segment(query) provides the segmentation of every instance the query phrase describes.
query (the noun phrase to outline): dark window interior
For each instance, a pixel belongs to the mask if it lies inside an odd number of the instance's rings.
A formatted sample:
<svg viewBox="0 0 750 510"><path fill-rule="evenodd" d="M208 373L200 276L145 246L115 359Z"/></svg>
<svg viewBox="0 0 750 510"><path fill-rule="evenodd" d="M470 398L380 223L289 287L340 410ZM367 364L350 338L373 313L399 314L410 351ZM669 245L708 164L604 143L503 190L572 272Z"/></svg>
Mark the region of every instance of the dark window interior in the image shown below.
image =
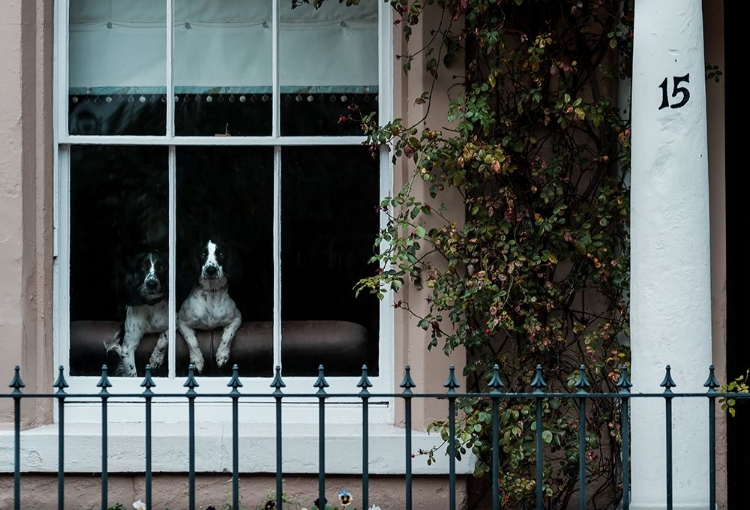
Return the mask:
<svg viewBox="0 0 750 510"><path fill-rule="evenodd" d="M281 294L282 324L344 322L366 329L366 348L342 361L313 345L329 339L320 337L297 338L296 348L284 348L284 338L293 334L291 325L282 334L283 375L317 375L317 366L324 363L327 375L359 376L362 364L367 364L372 375L378 374L379 301L369 294L355 298L353 288L358 279L373 273L370 259L378 226L379 162L370 155L366 146L283 147L281 151ZM132 254L147 251L169 252L169 196L168 147L74 145L71 149L70 269L71 375L100 375L102 365L117 362L102 346L109 339L75 336L76 323L119 322L125 318L127 261ZM273 322L274 276L274 186L273 147L180 146L176 147L176 280L172 289L178 309L195 279L186 269L196 246L210 239L220 241L231 255L230 293L242 313L243 324ZM271 100L258 96L204 94L178 100L175 120L179 135L270 135ZM165 128L165 102L159 97L70 96L70 128L73 135L162 135ZM282 124L289 135L362 135L359 124L338 122L354 103L376 108L376 97L356 94L298 95L282 95ZM272 354L269 350L251 359L233 358L221 369L208 363L202 375L229 375L235 362L244 376L268 376L272 371ZM177 375L186 375L187 363L178 350ZM300 342L310 342L309 356L298 348ZM166 365L154 375L167 374Z"/></svg>

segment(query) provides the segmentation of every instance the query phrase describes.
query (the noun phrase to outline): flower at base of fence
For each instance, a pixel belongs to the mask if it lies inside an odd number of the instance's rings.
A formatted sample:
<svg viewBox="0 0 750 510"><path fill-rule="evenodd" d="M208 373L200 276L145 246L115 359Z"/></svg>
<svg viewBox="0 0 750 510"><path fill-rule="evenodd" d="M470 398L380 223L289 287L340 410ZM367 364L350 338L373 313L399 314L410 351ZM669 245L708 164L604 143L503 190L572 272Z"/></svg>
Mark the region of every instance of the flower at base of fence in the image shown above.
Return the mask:
<svg viewBox="0 0 750 510"><path fill-rule="evenodd" d="M341 504L344 507L349 506L352 502L352 496L350 492L346 490L340 490L338 493L339 500Z"/></svg>
<svg viewBox="0 0 750 510"><path fill-rule="evenodd" d="M374 505L372 506L367 510L382 510L381 507L377 506L378 505Z"/></svg>
<svg viewBox="0 0 750 510"><path fill-rule="evenodd" d="M144 503L140 500L138 500L133 503L133 508L136 510L147 510L146 507L145 503Z"/></svg>
<svg viewBox="0 0 750 510"><path fill-rule="evenodd" d="M325 499L322 505L319 505L319 498L314 499L313 505L309 510L358 510L354 507L350 507L354 501L351 492L342 489L337 492L339 505L329 504L327 499ZM370 510L382 510L378 507L373 507L373 509L367 509ZM308 509L303 507L299 510L306 510Z"/></svg>

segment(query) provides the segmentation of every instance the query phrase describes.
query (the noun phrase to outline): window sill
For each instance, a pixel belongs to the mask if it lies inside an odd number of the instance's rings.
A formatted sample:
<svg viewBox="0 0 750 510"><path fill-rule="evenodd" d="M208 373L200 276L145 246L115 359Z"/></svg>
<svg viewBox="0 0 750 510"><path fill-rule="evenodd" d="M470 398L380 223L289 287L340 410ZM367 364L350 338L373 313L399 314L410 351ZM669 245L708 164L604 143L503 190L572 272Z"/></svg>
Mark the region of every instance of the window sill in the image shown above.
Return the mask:
<svg viewBox="0 0 750 510"><path fill-rule="evenodd" d="M145 468L145 426L141 423L108 423L108 473L143 473ZM195 423L195 468L197 472L215 473L232 471L232 423ZM275 423L254 423L239 425L239 470L243 473L276 473ZM385 424L374 424L369 427L369 475L403 475L405 471L405 429ZM317 474L319 453L317 426L309 424L287 424L282 429L282 469L285 474ZM65 472L101 472L101 424L68 422L65 426ZM187 423L154 423L152 430L152 472L187 472L189 464ZM348 424L326 424L326 474L359 474L362 470L361 462L362 445L360 427ZM47 425L23 431L21 435L21 473L58 472L58 425ZM412 431L412 453L442 446L435 454L435 462L427 466L427 455L416 455L411 462L412 475L441 475L449 473L449 463L439 434ZM0 472L12 473L14 464L14 431L4 427L0 431ZM469 474L473 472L474 456L466 455L455 466L456 474Z"/></svg>

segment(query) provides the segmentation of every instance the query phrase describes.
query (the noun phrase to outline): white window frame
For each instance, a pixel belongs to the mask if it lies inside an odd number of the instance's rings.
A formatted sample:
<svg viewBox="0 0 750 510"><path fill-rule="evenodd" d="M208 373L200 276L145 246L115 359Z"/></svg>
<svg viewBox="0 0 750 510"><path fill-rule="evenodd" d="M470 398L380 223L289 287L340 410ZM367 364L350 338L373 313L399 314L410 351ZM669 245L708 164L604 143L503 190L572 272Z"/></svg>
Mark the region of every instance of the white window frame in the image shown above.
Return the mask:
<svg viewBox="0 0 750 510"><path fill-rule="evenodd" d="M53 333L55 366L62 366L68 385L67 392L93 395L87 402L66 401L65 420L94 421L100 419L100 399L96 398L98 376L70 376L68 364L70 345L70 278L69 212L70 146L75 145L140 145L169 147L170 281L175 282L175 255L176 227L174 217L175 206L176 148L183 146L261 146L274 148L274 275L274 366L281 364L280 257L280 164L282 148L290 146L361 146L364 136L280 136L280 91L278 61L279 45L279 24L273 23L273 60L272 78L274 111L271 136L176 136L174 125L173 50L174 0L165 0L167 12L167 128L164 136L92 136L70 135L68 131L68 60L69 0L57 0L55 4L54 93L53 98L54 182L54 269ZM378 117L382 123L393 118L393 34L392 9L389 3L380 1L378 29L379 85ZM392 300L389 296L380 301L379 356L378 376L370 376L372 393L393 393L395 389L394 358L394 322ZM183 341L172 326L169 333L170 376L155 379L154 394L185 393L185 377L174 377L175 342ZM199 420L222 421L232 416L228 398L219 405L198 398L196 402ZM115 405L108 411L114 421L143 421L143 404L140 400L131 404ZM371 422L394 423L393 399L372 399L369 413ZM315 394L314 377L283 377L286 387L282 389L285 394ZM329 393L357 394L359 377L326 377ZM270 397L273 367L269 367L268 377L242 378L242 393L267 393ZM380 160L380 195L386 197L392 190L393 168L386 150L382 150ZM348 409L333 405L327 412L335 422L359 422L361 414L353 411L352 406L359 407L360 399L350 398ZM198 393L229 393L228 378L198 376ZM143 377L131 378L111 378L114 385L109 391L113 396L119 393L141 394ZM255 404L243 414L243 420L264 421L273 414L272 398L265 404ZM310 406L318 406L313 402L285 409L284 422L310 421ZM175 421L174 405L162 408L154 407L154 420ZM170 292L170 325L176 322L175 294ZM274 0L273 19L278 21L280 8L291 0ZM385 215L381 215L381 227L386 222ZM110 402L121 400L113 397Z"/></svg>

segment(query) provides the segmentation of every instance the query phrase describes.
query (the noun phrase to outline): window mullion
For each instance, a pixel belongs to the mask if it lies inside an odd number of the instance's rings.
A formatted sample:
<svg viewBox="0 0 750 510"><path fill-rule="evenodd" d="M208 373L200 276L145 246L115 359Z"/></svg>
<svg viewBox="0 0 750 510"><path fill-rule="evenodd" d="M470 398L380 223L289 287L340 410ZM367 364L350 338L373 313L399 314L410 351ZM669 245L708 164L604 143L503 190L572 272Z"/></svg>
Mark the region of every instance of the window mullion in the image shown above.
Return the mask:
<svg viewBox="0 0 750 510"><path fill-rule="evenodd" d="M168 377L173 380L176 376L176 316L177 312L176 305L176 240L177 236L176 219L176 147L173 145L169 147L168 160L168 185L169 223L168 227L169 231L169 272L168 315L169 319L168 336L168 340L169 344L168 349Z"/></svg>
<svg viewBox="0 0 750 510"><path fill-rule="evenodd" d="M281 366L281 344L282 338L281 315L281 279L282 275L281 260L281 161L281 147L277 146L274 149L274 160L273 183L274 192L273 209L273 248L274 252L273 261L273 358L272 376L274 367Z"/></svg>
<svg viewBox="0 0 750 510"><path fill-rule="evenodd" d="M281 346L282 338L281 315L281 185L281 147L277 145L274 149L274 161L273 186L274 190L273 213L273 248L274 252L273 289L273 359L274 367L271 367L271 376L275 366L281 366ZM279 36L280 0L274 0L272 11L272 116L272 138L278 139L280 132L280 106L279 61Z"/></svg>
<svg viewBox="0 0 750 510"><path fill-rule="evenodd" d="M273 4L272 15L273 19L272 26L272 115L272 137L278 138L280 131L280 104L279 63L279 21L280 15L279 2L282 0L274 0Z"/></svg>
<svg viewBox="0 0 750 510"><path fill-rule="evenodd" d="M166 32L166 43L167 47L166 54L166 113L167 117L166 122L166 136L170 138L174 137L175 130L174 125L174 112L175 108L173 83L174 75L173 69L174 51L174 0L166 0L166 17L167 21Z"/></svg>

